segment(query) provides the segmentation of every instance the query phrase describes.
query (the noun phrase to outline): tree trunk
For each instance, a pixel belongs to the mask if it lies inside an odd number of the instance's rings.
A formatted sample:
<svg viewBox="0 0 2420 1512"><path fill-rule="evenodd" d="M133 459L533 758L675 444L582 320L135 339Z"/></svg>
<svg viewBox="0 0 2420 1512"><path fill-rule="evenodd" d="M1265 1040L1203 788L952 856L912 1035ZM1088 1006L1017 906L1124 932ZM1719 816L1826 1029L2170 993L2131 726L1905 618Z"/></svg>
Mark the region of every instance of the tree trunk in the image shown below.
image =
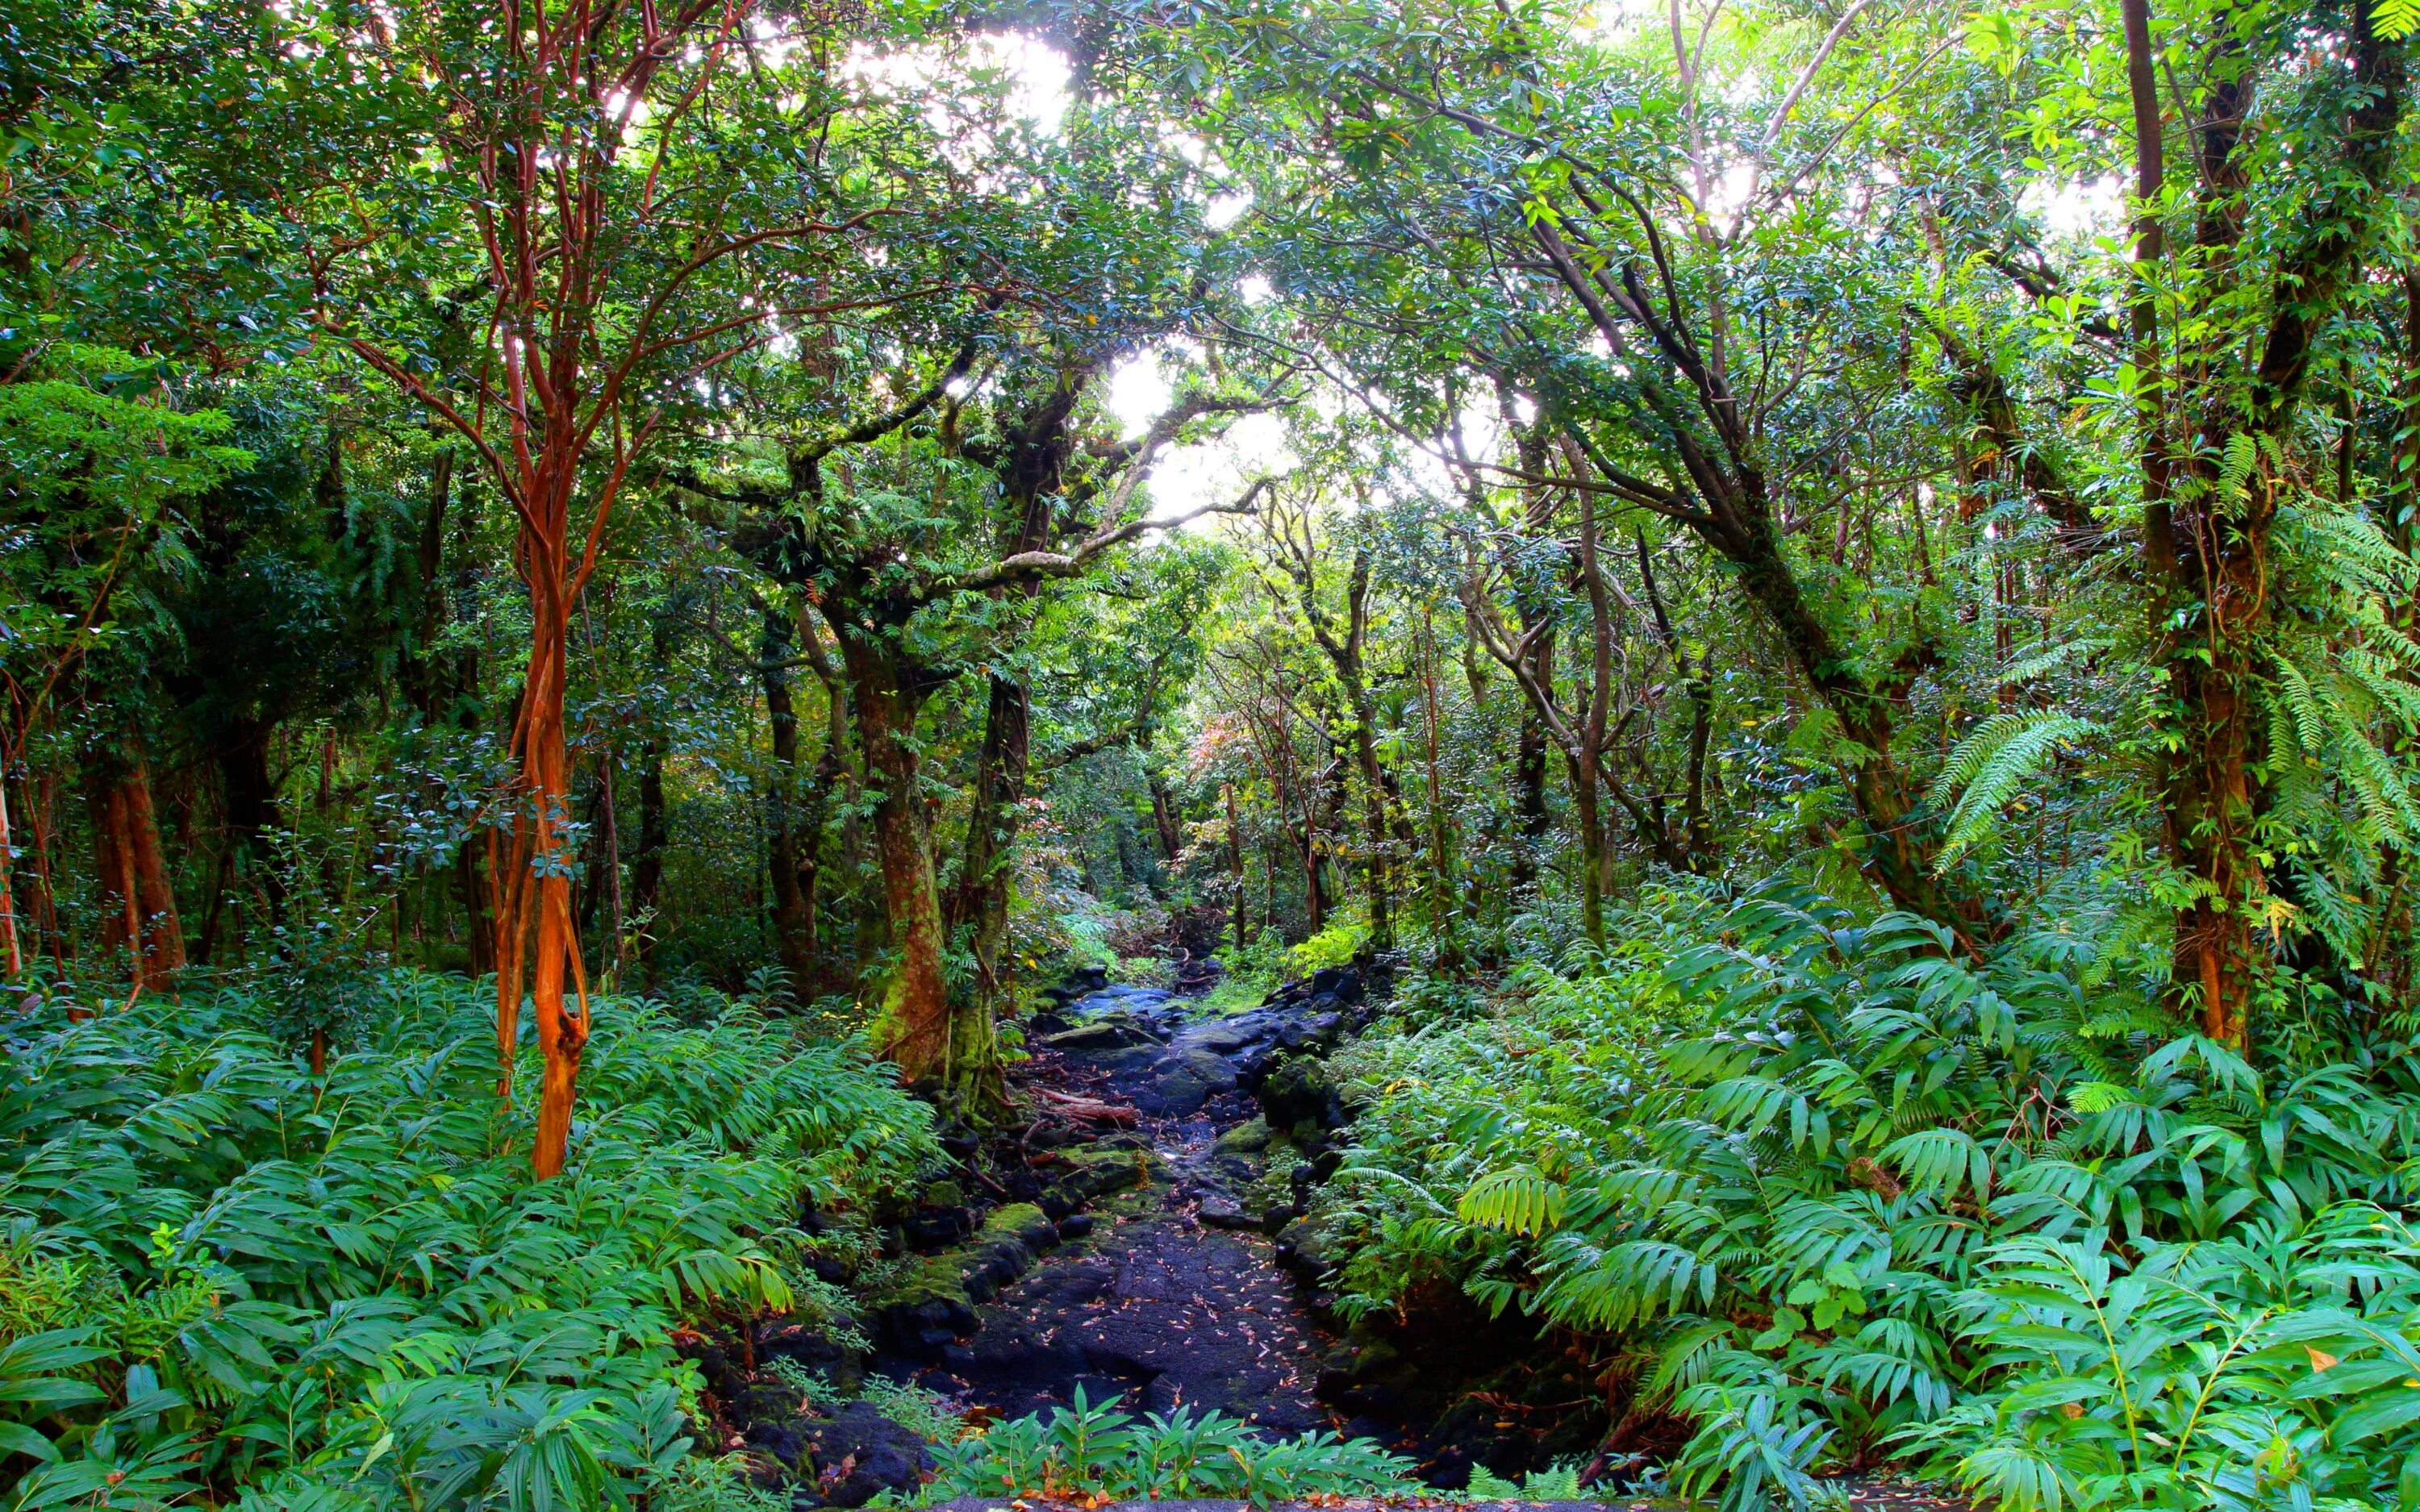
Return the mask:
<svg viewBox="0 0 2420 1512"><path fill-rule="evenodd" d="M1566 763L1573 788L1574 806L1581 847L1581 879L1584 931L1591 944L1601 949L1606 945L1604 869L1606 851L1600 785L1591 761L1573 756Z"/></svg>
<svg viewBox="0 0 2420 1512"><path fill-rule="evenodd" d="M65 970L67 943L57 916L51 858L55 829L54 819L55 778L47 774L38 779L28 771L20 778L21 817L31 842L32 868L21 874L23 918L33 938L32 949L38 953L46 949L56 967Z"/></svg>
<svg viewBox="0 0 2420 1512"><path fill-rule="evenodd" d="M669 744L662 730L651 728L642 746L640 761L640 822L638 849L631 865L631 906L640 930L636 942L640 960L650 982L654 980L653 970L658 940L658 919L661 904L661 887L669 838L664 778Z"/></svg>
<svg viewBox="0 0 2420 1512"><path fill-rule="evenodd" d="M2395 187L2395 153L2406 85L2402 48L2373 34L2366 6L2350 12L2350 61L2365 96L2350 115L2337 202L2278 254L2271 315L2253 370L2237 376L2226 355L2177 350L2170 377L2159 377L2159 332L2148 287L2134 304L2138 363L2150 362L2144 453L2144 558L2155 589L2150 606L2156 653L2166 664L2177 722L2157 748L2164 835L2172 866L2204 886L2176 918L2170 990L2178 1007L2193 1006L2203 1035L2241 1051L2250 1046L2249 1009L2268 963L2257 933L2267 884L2256 837L2265 801L2255 776L2267 758L2258 700L2266 633L2273 619L2272 531L2287 492L2296 485L2263 459L2260 445L2240 488L2226 485L2217 463L2243 440L2281 447L2291 434L2295 409L2324 324L2360 276L2360 254L2369 224ZM2252 103L2249 76L2223 75L2211 86L2191 142L2202 195L2196 239L2223 279L2226 251L2239 236L2248 171L2235 151ZM2159 185L2164 150L2147 7L2132 0L2123 7L2135 118L2138 188ZM2137 260L2149 263L2162 252L2156 223L2137 228ZM2218 286L2207 298L2241 297L2237 288ZM2186 385L2187 373L2220 375Z"/></svg>
<svg viewBox="0 0 2420 1512"><path fill-rule="evenodd" d="M1147 775L1156 837L1162 862L1173 864L1182 849L1182 835L1176 804L1167 783L1165 775L1155 767Z"/></svg>
<svg viewBox="0 0 2420 1512"><path fill-rule="evenodd" d="M1223 794L1226 811L1228 857L1233 885L1231 912L1239 968L1242 954L1248 946L1247 875L1238 806L1233 785L1225 785Z"/></svg>
<svg viewBox="0 0 2420 1512"><path fill-rule="evenodd" d="M105 950L127 949L135 990L163 988L186 961L175 901L158 835L147 772L139 762L119 773L94 775L88 795L95 839L96 872L103 901L101 943Z"/></svg>
<svg viewBox="0 0 2420 1512"><path fill-rule="evenodd" d="M1440 739L1443 716L1437 650L1433 617L1424 610L1418 643L1422 691L1426 812L1430 856L1427 887L1430 924L1441 938L1440 964L1450 966L1460 964L1461 949L1456 932L1458 903L1455 896L1451 822L1447 806L1440 757Z"/></svg>
<svg viewBox="0 0 2420 1512"><path fill-rule="evenodd" d="M763 609L758 671L770 726L771 764L765 810L774 933L781 964L795 987L807 982L815 972L813 904L801 887L801 847L814 845L816 836L801 837L797 810L799 746L798 723L790 675L786 667L794 643L790 619L772 605Z"/></svg>
<svg viewBox="0 0 2420 1512"><path fill-rule="evenodd" d="M5 764L0 764L0 936L5 936L5 960L8 976L12 980L23 974L23 961L20 936L14 882L15 850L7 800L7 779Z"/></svg>
<svg viewBox="0 0 2420 1512"><path fill-rule="evenodd" d="M979 751L960 881L949 924L969 930L976 974L971 1000L959 1014L970 1021L963 1031L954 1031L954 1044L993 1045L995 1024L1013 1000L1013 980L1008 965L1009 870L1030 765L1031 710L1028 690L1012 677L990 676L984 737ZM970 1103L999 1103L1005 1097L997 1056L972 1059L962 1050L952 1080Z"/></svg>
<svg viewBox="0 0 2420 1512"><path fill-rule="evenodd" d="M880 787L874 812L875 842L893 959L876 1028L876 1040L910 1083L932 1082L947 1087L953 1067L987 1054L988 1046L957 1044L943 967L943 929L913 730L922 693L910 685L896 652L876 633L843 623L837 626L852 692L861 750L870 779Z"/></svg>
<svg viewBox="0 0 2420 1512"><path fill-rule="evenodd" d="M457 851L454 868L456 888L466 918L466 946L470 974L476 979L495 970L494 929L485 880L485 853L489 833L485 826L477 826L467 835Z"/></svg>
<svg viewBox="0 0 2420 1512"><path fill-rule="evenodd" d="M528 866L535 872L530 993L542 1061L540 1098L532 1155L533 1172L542 1180L559 1173L566 1161L580 1065L591 1026L584 972L570 908L570 879L560 860L569 785L565 719L565 677L567 662L567 626L559 590L532 594L551 610L534 616L534 644L529 671L524 769L534 841ZM566 1006L566 983L576 995L572 1005ZM564 580L559 568L550 587Z"/></svg>
<svg viewBox="0 0 2420 1512"><path fill-rule="evenodd" d="M435 724L445 702L447 691L434 647L445 625L447 602L442 575L445 517L450 502L455 456L452 447L440 447L431 464L430 494L421 520L415 556L422 602L412 642L399 671L407 698L418 709L427 724Z"/></svg>

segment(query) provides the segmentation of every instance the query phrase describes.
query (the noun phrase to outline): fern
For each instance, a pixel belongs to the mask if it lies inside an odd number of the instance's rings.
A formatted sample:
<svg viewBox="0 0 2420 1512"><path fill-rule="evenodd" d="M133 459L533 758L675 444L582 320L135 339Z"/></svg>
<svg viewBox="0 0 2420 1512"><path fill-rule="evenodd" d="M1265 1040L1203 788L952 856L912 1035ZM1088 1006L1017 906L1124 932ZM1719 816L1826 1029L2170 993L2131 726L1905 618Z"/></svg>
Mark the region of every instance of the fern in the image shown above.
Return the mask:
<svg viewBox="0 0 2420 1512"><path fill-rule="evenodd" d="M669 1344L675 1326L790 1305L788 1227L802 1197L844 1205L902 1181L935 1153L928 1113L855 1050L806 1043L742 1008L706 1027L677 1025L645 1003L614 1001L590 1051L585 1121L569 1168L553 1181L532 1184L508 1136L520 1116L496 1111L490 1005L473 984L398 973L360 985L373 1039L337 1048L322 1083L261 1029L277 1009L234 991L151 1000L75 1022L61 993L19 1026L0 1067L0 1277L28 1276L0 1305L0 1377L70 1368L73 1380L0 1387L42 1415L0 1421L8 1447L42 1461L16 1490L29 1506L87 1496L86 1481L118 1475L113 1505L189 1496L191 1476L246 1485L256 1505L514 1507L623 1504L687 1450L682 1406L695 1380Z"/></svg>
<svg viewBox="0 0 2420 1512"><path fill-rule="evenodd" d="M1464 1195L1456 1209L1460 1220L1481 1227L1531 1237L1541 1236L1560 1226L1565 1200L1564 1188L1531 1170L1516 1169L1493 1173L1481 1179Z"/></svg>
<svg viewBox="0 0 2420 1512"><path fill-rule="evenodd" d="M1826 1455L1870 1463L1901 1454L2011 1508L2128 1502L2118 1482L2076 1468L2124 1428L2096 1404L2118 1388L2141 1393L2142 1419L2216 1475L2248 1462L2260 1390L2292 1395L2294 1443L2321 1445L2335 1409L2282 1331L2257 1335L2255 1356L2211 1370L2226 1349L2218 1314L2190 1310L2205 1252L2243 1300L2230 1315L2321 1329L2313 1307L2356 1290L2381 1309L2380 1336L2420 1325L2400 1219L2360 1230L2346 1203L2408 1204L2420 1129L2407 1096L2348 1065L2287 1079L2180 1026L2124 964L2143 959L2143 910L2109 906L2086 932L2023 935L1978 962L1946 947L1939 928L1900 915L1862 921L1807 891L1775 883L1736 900L1679 892L1623 919L1637 950L1587 988L1527 983L1477 1022L1369 1041L1343 1054L1363 1104L1345 1172L1314 1216L1342 1249L1347 1288L1373 1303L1421 1281L1456 1280L1496 1310L1521 1310L1649 1360L1635 1403L1690 1420L1675 1481L1734 1504L1817 1501ZM2418 1418L2378 1432L2393 1450L2305 1451L2291 1489L2393 1505L2401 1457L2420 1449ZM2093 1336L2090 1307L2148 1352L2114 1375L2108 1353L2027 1354ZM2190 1427L2175 1403L2189 1380L2215 1381L2238 1415ZM2088 1300L2054 1319L2036 1291L2064 1288ZM2149 1436L2124 1474L2158 1474ZM2349 1360L2334 1323L2317 1347ZM1556 1222L1540 1221L1548 1188L1562 1196Z"/></svg>
<svg viewBox="0 0 2420 1512"><path fill-rule="evenodd" d="M1945 867L1990 832L1998 811L2060 747L2084 741L2101 733L2097 723L2064 714L2010 711L1993 715L1976 729L1951 753L1928 794L1928 800L1936 810L1952 804L1937 866Z"/></svg>

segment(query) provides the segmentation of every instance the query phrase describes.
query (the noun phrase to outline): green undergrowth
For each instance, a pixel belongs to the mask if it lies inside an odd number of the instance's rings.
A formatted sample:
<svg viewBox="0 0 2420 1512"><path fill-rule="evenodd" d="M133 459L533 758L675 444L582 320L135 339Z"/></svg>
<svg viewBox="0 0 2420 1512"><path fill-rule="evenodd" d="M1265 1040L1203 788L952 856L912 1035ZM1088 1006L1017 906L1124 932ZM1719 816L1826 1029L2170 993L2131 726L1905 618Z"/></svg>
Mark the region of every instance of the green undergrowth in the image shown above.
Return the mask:
<svg viewBox="0 0 2420 1512"><path fill-rule="evenodd" d="M1622 920L1622 945L1598 968L1518 971L1481 1009L1366 1038L1336 1057L1359 1111L1347 1158L1313 1212L1348 1312L1392 1312L1440 1284L1592 1338L1611 1378L1696 1429L1671 1469L1673 1489L1737 1509L1819 1502L1829 1470L1892 1463L2016 1508L2420 1506L2420 1238L2407 1217L2420 1137L2420 1068L2396 1030L2315 989L2269 1013L2270 1042L2249 1062L2154 1006L2141 986L2105 979L2090 943L2065 932L2019 938L1977 963L1936 928L1900 915L1866 920L1802 892L1776 887L1734 901L1679 892Z"/></svg>
<svg viewBox="0 0 2420 1512"><path fill-rule="evenodd" d="M826 1376L787 1358L769 1361L764 1374L800 1392L802 1400L826 1405L852 1400L866 1401L885 1417L931 1443L955 1442L965 1430L964 1414L947 1396L913 1383L880 1375L863 1376L853 1391L844 1391Z"/></svg>
<svg viewBox="0 0 2420 1512"><path fill-rule="evenodd" d="M535 1059L510 1106L498 1104L489 990L459 980L396 972L354 989L356 1037L336 1046L324 1078L313 1078L260 998L229 990L93 1006L93 1017L70 1023L65 993L8 1025L0 1095L0 1506L240 1505L253 1511L720 1505L725 1479L685 1464L698 1379L673 1347L675 1330L766 1310L814 1311L837 1300L806 1271L799 1202L843 1211L908 1181L936 1153L927 1112L854 1048L809 1041L739 1003L678 1021L656 1004L614 997L598 1002L568 1167L544 1183L525 1168Z"/></svg>
<svg viewBox="0 0 2420 1512"><path fill-rule="evenodd" d="M1344 1440L1325 1431L1272 1442L1233 1417L1187 1407L1140 1419L1117 1410L1118 1397L1093 1404L1079 1385L1071 1406L992 1426L985 1434L936 1445L937 1474L921 1494L920 1505L960 1497L1120 1500L1243 1499L1259 1504L1309 1496L1410 1494L1423 1489L1411 1477L1412 1464L1368 1440Z"/></svg>

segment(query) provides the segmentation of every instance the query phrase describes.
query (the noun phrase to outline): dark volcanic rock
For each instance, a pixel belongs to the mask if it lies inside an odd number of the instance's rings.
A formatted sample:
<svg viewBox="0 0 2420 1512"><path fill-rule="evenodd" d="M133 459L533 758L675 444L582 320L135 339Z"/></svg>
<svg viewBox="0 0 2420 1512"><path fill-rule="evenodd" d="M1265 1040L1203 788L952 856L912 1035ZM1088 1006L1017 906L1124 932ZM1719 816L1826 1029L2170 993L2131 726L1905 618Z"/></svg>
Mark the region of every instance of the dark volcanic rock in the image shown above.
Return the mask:
<svg viewBox="0 0 2420 1512"><path fill-rule="evenodd" d="M1045 1047L1061 1050L1086 1050L1125 1048L1157 1044L1164 1042L1128 1016L1121 1014L1093 1019L1059 1032L1041 1036L1036 1042Z"/></svg>
<svg viewBox="0 0 2420 1512"><path fill-rule="evenodd" d="M1325 1132L1342 1128L1348 1119L1340 1094L1329 1083L1320 1062L1303 1057L1275 1062L1261 1083L1258 1093L1271 1130Z"/></svg>
<svg viewBox="0 0 2420 1512"><path fill-rule="evenodd" d="M972 1230L974 1214L963 1208L922 1209L910 1215L900 1225L903 1238L911 1248L928 1250L954 1242Z"/></svg>
<svg viewBox="0 0 2420 1512"><path fill-rule="evenodd" d="M970 1391L1011 1418L1065 1401L1079 1383L1094 1401L1122 1394L1125 1410L1167 1412L1180 1401L1226 1412L1279 1432L1299 1432L1327 1422L1310 1392L1318 1346L1283 1278L1267 1262L1264 1241L1186 1229L1172 1219L1128 1223L1102 1239L1096 1254L1043 1266L1003 1292L963 1353L954 1352L944 1370L926 1374L926 1383L946 1391Z"/></svg>
<svg viewBox="0 0 2420 1512"><path fill-rule="evenodd" d="M794 1425L814 1467L814 1491L821 1504L848 1508L860 1507L886 1490L908 1491L920 1484L922 1473L932 1468L932 1459L925 1443L912 1431L882 1415L870 1402L849 1402L832 1418L801 1420Z"/></svg>
<svg viewBox="0 0 2420 1512"><path fill-rule="evenodd" d="M1173 1050L1152 1064L1153 1082L1135 1095L1134 1105L1143 1113L1162 1117L1182 1117L1198 1111L1216 1093L1233 1089L1237 1084L1236 1067L1225 1057L1205 1049Z"/></svg>
<svg viewBox="0 0 2420 1512"><path fill-rule="evenodd" d="M1259 1217L1248 1211L1233 1198L1222 1196L1204 1197L1197 1212L1199 1222L1209 1227L1231 1230L1256 1230L1262 1226Z"/></svg>

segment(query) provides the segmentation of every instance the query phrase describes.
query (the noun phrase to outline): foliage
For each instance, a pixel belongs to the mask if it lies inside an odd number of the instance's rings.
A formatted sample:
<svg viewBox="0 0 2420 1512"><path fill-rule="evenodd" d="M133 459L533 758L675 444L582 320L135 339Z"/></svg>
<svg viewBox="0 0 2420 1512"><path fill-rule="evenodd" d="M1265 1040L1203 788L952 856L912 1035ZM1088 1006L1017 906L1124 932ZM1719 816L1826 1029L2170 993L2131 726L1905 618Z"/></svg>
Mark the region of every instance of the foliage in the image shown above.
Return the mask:
<svg viewBox="0 0 2420 1512"><path fill-rule="evenodd" d="M1371 937L1368 918L1347 913L1290 949L1286 960L1293 976L1307 977L1318 970L1350 964Z"/></svg>
<svg viewBox="0 0 2420 1512"><path fill-rule="evenodd" d="M881 1375L863 1376L853 1394L841 1392L824 1376L784 1357L768 1362L763 1374L799 1391L807 1399L841 1400L858 1398L872 1404L882 1415L933 1443L949 1443L958 1439L964 1427L962 1413L944 1396L920 1385Z"/></svg>
<svg viewBox="0 0 2420 1512"><path fill-rule="evenodd" d="M737 1004L705 1025L681 1026L644 999L607 1000L592 1058L595 1103L561 1180L532 1182L515 1155L520 1122L496 1101L490 1003L471 984L396 972L367 985L355 1033L317 1079L263 1031L276 1009L233 991L147 1000L73 1020L74 994L59 990L13 1027L0 1093L0 1219L8 1222L6 1336L16 1423L9 1443L45 1461L17 1475L12 1504L34 1508L85 1496L115 1473L118 1504L143 1505L235 1485L260 1506L620 1505L683 1455L695 1377L669 1342L675 1326L793 1304L785 1275L799 1200L844 1208L908 1180L933 1153L929 1116L852 1049L809 1043Z"/></svg>
<svg viewBox="0 0 2420 1512"><path fill-rule="evenodd" d="M1607 975L1517 987L1475 1023L1428 1026L1350 1052L1362 1113L1343 1169L1317 1216L1347 1244L1342 1277L1351 1306L1389 1307L1421 1276L1455 1280L1478 1298L1595 1334L1641 1361L1641 1392L1696 1422L1675 1484L1740 1507L1809 1497L1816 1470L1852 1456L1916 1452L2007 1507L2250 1504L2263 1495L2390 1499L2419 1444L2401 1401L2414 1324L2403 1174L2420 1131L2420 1096L2399 1050L2372 1058L2339 1011L2336 1063L2273 1075L2176 1026L2130 990L2082 987L2091 942L2056 934L2022 939L1981 964L1961 959L1938 929L1900 915L1865 922L1802 891L1772 887L1730 903L1685 893L1628 919L1634 943Z"/></svg>
<svg viewBox="0 0 2420 1512"><path fill-rule="evenodd" d="M1548 1470L1528 1472L1517 1484L1494 1474L1482 1464L1473 1465L1466 1493L1472 1500L1517 1500L1535 1503L1574 1502L1590 1499L1578 1483L1578 1467L1564 1464Z"/></svg>
<svg viewBox="0 0 2420 1512"><path fill-rule="evenodd" d="M841 1319L795 1206L865 1207L926 1156L925 1117L854 1053L800 1042L790 1014L878 1045L972 1122L1002 1117L1015 1011L1074 963L1144 980L1177 949L1223 958L1215 1011L1368 951L1403 964L1387 1030L1342 1056L1361 1117L1321 1207L1348 1312L1410 1311L1445 1285L1587 1340L1641 1409L1693 1425L1674 1482L1728 1504L1825 1502L1827 1468L1921 1462L2010 1505L2380 1504L2405 1494L2398 1380L2420 989L2420 324L2411 0L2091 0L1991 8L1783 0L1150 0L1039 14L862 7L496 8L35 0L0 15L0 891L11 988L76 981L13 1019L0 1103L0 1475L26 1501L751 1503L752 1492L683 1465L674 1324L775 1305ZM518 848L542 832L544 1018L566 961L604 986L571 1176L542 1190L509 1176L530 1076L500 1102L479 992L390 966L513 975Z"/></svg>
<svg viewBox="0 0 2420 1512"><path fill-rule="evenodd" d="M992 1426L980 1435L937 1448L938 1473L923 1494L929 1502L954 1497L1089 1496L1104 1500L1246 1499L1259 1505L1308 1497L1383 1494L1406 1490L1409 1463L1366 1440L1345 1441L1322 1431L1278 1443L1258 1436L1243 1423L1219 1413L1185 1407L1140 1420L1116 1410L1117 1396L1094 1405L1080 1385L1070 1407Z"/></svg>

